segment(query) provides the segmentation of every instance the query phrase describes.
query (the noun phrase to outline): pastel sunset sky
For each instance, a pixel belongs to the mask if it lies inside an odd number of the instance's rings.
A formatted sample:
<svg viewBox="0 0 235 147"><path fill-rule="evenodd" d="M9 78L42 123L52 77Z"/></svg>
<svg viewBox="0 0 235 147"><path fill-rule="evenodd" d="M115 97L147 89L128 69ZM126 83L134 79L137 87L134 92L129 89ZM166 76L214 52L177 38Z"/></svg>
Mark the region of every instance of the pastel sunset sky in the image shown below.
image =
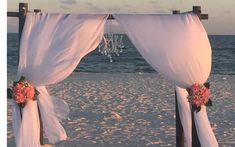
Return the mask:
<svg viewBox="0 0 235 147"><path fill-rule="evenodd" d="M179 10L183 12L192 10L192 6L196 5L200 5L202 8L202 13L209 14L209 20L204 20L202 21L208 34L214 34L235 35L235 0L25 0L21 1L17 0L7 0L7 11L18 11L18 2L24 2L28 3L30 12L34 9L40 9L44 12L52 12L75 13L129 13L164 13L172 14L172 10ZM8 18L7 20L8 32L17 32L17 28L18 20L15 18Z"/></svg>

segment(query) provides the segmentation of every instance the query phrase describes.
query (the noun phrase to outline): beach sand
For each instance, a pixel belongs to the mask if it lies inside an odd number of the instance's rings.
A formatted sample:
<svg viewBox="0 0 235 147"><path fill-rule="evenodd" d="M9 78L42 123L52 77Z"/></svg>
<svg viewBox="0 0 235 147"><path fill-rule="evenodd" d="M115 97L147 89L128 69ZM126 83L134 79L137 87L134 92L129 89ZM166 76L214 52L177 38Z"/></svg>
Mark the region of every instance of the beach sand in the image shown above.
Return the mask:
<svg viewBox="0 0 235 147"><path fill-rule="evenodd" d="M120 73L116 74L108 73L74 73L65 80L55 85L49 87L50 94L61 98L67 102L70 107L70 113L67 118L62 120L62 124L67 132L68 140L57 143L55 147L146 147L175 147L175 112L174 89L173 85L157 73ZM235 75L210 75L213 106L208 108L208 115L214 132L219 143L220 147L231 147L235 145ZM7 135L8 147L15 147L12 125L12 118L10 104L10 100L8 100ZM10 86L13 80L13 74L8 74L8 86Z"/></svg>

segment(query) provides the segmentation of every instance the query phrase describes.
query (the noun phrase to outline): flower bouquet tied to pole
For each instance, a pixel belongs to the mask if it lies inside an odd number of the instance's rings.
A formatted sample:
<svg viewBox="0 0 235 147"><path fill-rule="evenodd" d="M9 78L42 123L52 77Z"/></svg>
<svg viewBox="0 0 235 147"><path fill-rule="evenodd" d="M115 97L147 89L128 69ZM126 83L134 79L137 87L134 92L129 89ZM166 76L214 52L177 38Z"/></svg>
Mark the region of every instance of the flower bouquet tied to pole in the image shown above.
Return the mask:
<svg viewBox="0 0 235 147"><path fill-rule="evenodd" d="M201 106L203 105L208 106L212 106L212 102L209 97L210 95L210 88L209 90L210 85L208 81L207 83L203 84L196 83L194 84L189 88L187 90L189 94L188 99L189 101L192 105L192 110L198 112L201 110Z"/></svg>
<svg viewBox="0 0 235 147"><path fill-rule="evenodd" d="M8 89L8 92L10 96L9 97L14 99L15 101L21 109L25 106L28 100L34 100L32 101L36 100L38 95L39 95L39 91L37 91L35 87L26 80L24 76L22 76L19 81L15 82L13 82L13 86L12 89Z"/></svg>

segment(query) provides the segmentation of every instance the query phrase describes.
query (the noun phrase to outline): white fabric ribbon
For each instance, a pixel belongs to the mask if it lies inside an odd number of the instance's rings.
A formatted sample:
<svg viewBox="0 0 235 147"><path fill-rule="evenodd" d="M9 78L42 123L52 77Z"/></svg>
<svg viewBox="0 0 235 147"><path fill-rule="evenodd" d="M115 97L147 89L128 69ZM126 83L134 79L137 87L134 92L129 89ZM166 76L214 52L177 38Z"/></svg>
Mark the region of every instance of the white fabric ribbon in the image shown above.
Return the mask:
<svg viewBox="0 0 235 147"><path fill-rule="evenodd" d="M187 90L184 89L176 86L175 90L176 90L177 97L178 109L180 117L180 118L182 125L184 134L185 146L186 147L192 147L192 119L191 112L190 103L189 103L187 98L188 94Z"/></svg>
<svg viewBox="0 0 235 147"><path fill-rule="evenodd" d="M37 89L40 93L40 95L38 97L38 102L40 110L41 117L43 125L43 128L48 139L51 143L55 143L62 140L66 140L67 136L65 131L63 127L61 125L56 115L54 106L53 99L49 94L44 86L40 86L42 87L37 87ZM61 109L65 108L68 106L64 106L60 105Z"/></svg>
<svg viewBox="0 0 235 147"><path fill-rule="evenodd" d="M39 141L40 135L40 125L38 112L37 105L37 101L28 101L26 106L22 109L22 121L21 118L19 108L15 102L13 102L13 121L14 133L17 147L40 147L40 139Z"/></svg>
<svg viewBox="0 0 235 147"><path fill-rule="evenodd" d="M199 141L200 139L201 147L217 147L219 146L215 137L209 121L207 115L206 106L201 106L201 109L199 113L194 112L194 116L195 124L198 135Z"/></svg>

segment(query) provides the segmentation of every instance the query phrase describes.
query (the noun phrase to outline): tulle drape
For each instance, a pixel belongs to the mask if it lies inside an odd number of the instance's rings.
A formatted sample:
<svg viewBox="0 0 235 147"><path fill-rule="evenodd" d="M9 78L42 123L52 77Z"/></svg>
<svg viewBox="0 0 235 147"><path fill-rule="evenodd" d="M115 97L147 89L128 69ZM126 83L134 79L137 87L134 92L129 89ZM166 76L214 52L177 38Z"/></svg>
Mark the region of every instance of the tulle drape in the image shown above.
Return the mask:
<svg viewBox="0 0 235 147"><path fill-rule="evenodd" d="M130 15L120 14L114 15L115 19L123 26L130 39L147 62L156 70L162 74L171 81L178 87L185 89L190 87L194 83L199 83L203 84L207 80L211 70L211 47L206 33L198 17L194 14L186 13L188 14L172 15L136 15L128 14ZM200 113L194 114L197 132L202 147L214 147L218 146L217 142L207 119L206 109L203 107ZM184 131L187 146L190 147L192 142L191 137L191 114L189 104L186 100L188 94L178 89L177 94L179 101L180 116ZM202 123L205 124L203 127Z"/></svg>
<svg viewBox="0 0 235 147"><path fill-rule="evenodd" d="M36 87L40 94L37 101L28 101L22 113L23 118L21 122L18 106L14 103L13 108L13 124L17 147L36 147L40 146L39 139L39 135L40 129L38 113L38 106L39 106L45 133L50 142L54 143L67 138L66 132L61 125L57 117L58 116L66 115L68 112L68 106L63 102L56 98L57 103L65 111L57 111L53 101L54 98L47 92L46 86L52 84L56 83L64 79L71 74L80 61L82 57L89 53L97 47L102 38L104 25L107 17L106 15L90 15L66 14L28 13L26 19L20 45L20 58L17 76L17 80L22 76L23 76Z"/></svg>

